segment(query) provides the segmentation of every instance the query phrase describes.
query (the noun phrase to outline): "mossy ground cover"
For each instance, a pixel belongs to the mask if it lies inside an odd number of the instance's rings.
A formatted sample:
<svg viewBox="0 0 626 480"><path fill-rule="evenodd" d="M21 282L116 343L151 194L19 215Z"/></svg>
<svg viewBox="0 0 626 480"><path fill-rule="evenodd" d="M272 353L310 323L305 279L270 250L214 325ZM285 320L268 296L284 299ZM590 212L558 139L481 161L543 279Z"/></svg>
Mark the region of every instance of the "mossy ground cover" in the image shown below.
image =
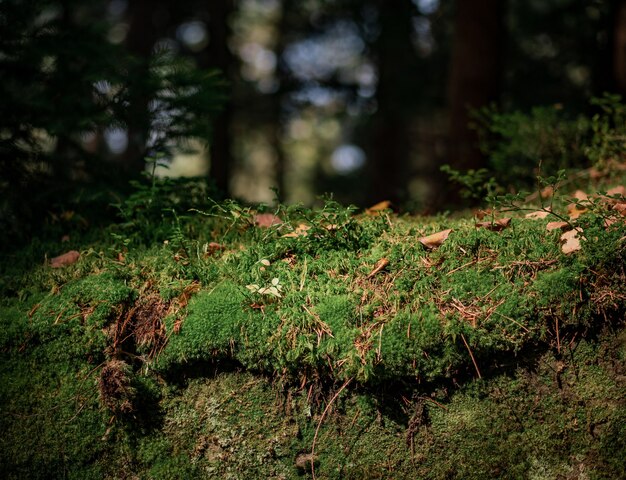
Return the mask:
<svg viewBox="0 0 626 480"><path fill-rule="evenodd" d="M624 224L619 212L600 202L576 223L584 232L580 250L568 255L561 250L560 231L546 231L550 218L535 221L518 212L505 229L477 228L471 216L411 217L384 211L367 216L328 202L317 210L281 207L264 213L229 202L199 212L159 213L155 220L147 208L124 224L62 244L33 243L4 261L0 342L1 468L7 478L230 478L442 478L619 478L625 475L625 347L623 317L626 305ZM57 270L40 262L71 247L81 250L80 261ZM440 246L424 245L419 238L452 228ZM133 222L152 228L149 243L136 233Z"/></svg>

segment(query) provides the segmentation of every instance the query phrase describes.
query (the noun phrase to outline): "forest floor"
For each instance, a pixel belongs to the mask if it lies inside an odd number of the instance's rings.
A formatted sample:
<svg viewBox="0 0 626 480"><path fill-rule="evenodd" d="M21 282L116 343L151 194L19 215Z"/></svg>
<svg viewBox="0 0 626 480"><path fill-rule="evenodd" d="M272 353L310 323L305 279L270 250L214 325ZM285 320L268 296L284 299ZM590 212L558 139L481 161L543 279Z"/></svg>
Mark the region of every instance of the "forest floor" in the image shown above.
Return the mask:
<svg viewBox="0 0 626 480"><path fill-rule="evenodd" d="M428 217L395 214L384 205L359 213L329 201L315 210L296 207L252 208L229 202L175 212L162 207L163 191L145 190L119 207L125 221L102 230L66 234L53 241L36 241L4 257L0 287L0 468L4 478L172 478L260 479L473 478L593 479L626 478L626 240L624 176L611 176L604 183L562 193L547 189L530 199L490 211Z"/></svg>

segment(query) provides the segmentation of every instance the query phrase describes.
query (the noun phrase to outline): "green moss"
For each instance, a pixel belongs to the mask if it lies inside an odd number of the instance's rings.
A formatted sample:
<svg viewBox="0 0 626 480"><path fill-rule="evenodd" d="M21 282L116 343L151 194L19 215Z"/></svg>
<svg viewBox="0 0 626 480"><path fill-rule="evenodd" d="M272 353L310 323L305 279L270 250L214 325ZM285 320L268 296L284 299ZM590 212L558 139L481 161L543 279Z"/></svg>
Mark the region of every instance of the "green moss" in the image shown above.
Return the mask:
<svg viewBox="0 0 626 480"><path fill-rule="evenodd" d="M95 366L77 360L71 355L62 355L62 350L77 339L66 338L64 342L52 342L28 355L3 354L0 363L0 403L3 413L0 417L0 428L3 433L0 440L0 467L6 478L101 478L102 474L99 463L93 460L104 455L108 447L99 440L104 435L106 419L99 409L94 390L94 379L89 374Z"/></svg>
<svg viewBox="0 0 626 480"><path fill-rule="evenodd" d="M0 400L3 412L0 465L10 478L51 476L114 478L124 475L142 478L298 478L309 469L297 462L309 451L322 414L342 383L351 382L324 415L316 441L316 473L319 478L554 478L585 472L592 478L619 478L624 474L624 341L603 335L605 329L623 332L624 290L622 234L589 225L589 240L581 251L566 257L560 250L558 234L545 232L545 222L514 218L510 227L500 232L477 229L470 219L357 216L332 204L320 212L279 207L284 223L264 230L254 226L252 210L231 205L214 218L184 219L168 243L133 247L120 259L121 244L89 247L79 263L58 271L40 266L18 279L25 288L18 295L4 282L6 295L0 307ZM123 361L134 411L114 412L97 386L103 363ZM427 250L417 238L447 228L454 230L439 249ZM247 285L270 286L276 277L282 288L278 296ZM306 236L284 237L302 222L311 226ZM381 271L373 270L382 257L389 261ZM213 250L203 247L211 240L222 246Z"/></svg>
<svg viewBox="0 0 626 480"><path fill-rule="evenodd" d="M188 311L179 333L169 332L170 337L167 346L160 356L158 366L163 369L174 363L183 363L210 359L215 357L233 355L242 338L241 329L248 317L243 308L244 294L241 288L229 282L225 282L210 290L200 292L193 297L188 306ZM172 324L169 329L174 329Z"/></svg>

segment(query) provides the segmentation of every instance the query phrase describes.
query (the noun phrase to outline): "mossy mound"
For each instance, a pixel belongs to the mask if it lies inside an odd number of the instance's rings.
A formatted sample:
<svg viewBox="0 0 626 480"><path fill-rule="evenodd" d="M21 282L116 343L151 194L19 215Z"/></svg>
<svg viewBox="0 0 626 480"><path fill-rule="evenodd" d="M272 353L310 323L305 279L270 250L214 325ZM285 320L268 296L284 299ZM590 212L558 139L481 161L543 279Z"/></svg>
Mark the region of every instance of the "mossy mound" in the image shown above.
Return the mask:
<svg viewBox="0 0 626 480"><path fill-rule="evenodd" d="M625 363L624 340L626 228L614 211L596 209L573 225L582 229L580 249L567 255L562 249L559 230L546 231L548 219L534 220L518 215L504 228L480 228L470 219L399 217L386 212L363 216L329 203L321 210L286 209L261 217L250 209L226 203L207 215L174 219L167 242L146 246L114 229L112 240L83 246L79 262L60 269L39 266L10 270L15 287L3 277L0 390L2 441L0 466L8 478L292 478L311 474L311 458L318 478L553 478L586 475L590 478L619 478L624 475ZM22 266L27 256L59 245L33 245L20 253ZM448 228L453 230L435 245L419 240Z"/></svg>

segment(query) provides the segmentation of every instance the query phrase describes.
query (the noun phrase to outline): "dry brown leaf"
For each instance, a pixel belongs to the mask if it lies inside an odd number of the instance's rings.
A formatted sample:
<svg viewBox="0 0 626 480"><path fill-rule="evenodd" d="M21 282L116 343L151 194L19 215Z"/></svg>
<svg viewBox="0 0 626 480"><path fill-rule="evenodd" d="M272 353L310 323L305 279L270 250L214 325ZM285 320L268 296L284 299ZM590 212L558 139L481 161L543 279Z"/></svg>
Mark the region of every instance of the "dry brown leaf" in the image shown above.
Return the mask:
<svg viewBox="0 0 626 480"><path fill-rule="evenodd" d="M387 258L383 257L376 263L372 271L368 274L367 279L371 278L375 275L381 271L388 265L389 265L389 261Z"/></svg>
<svg viewBox="0 0 626 480"><path fill-rule="evenodd" d="M610 189L606 192L608 196L613 196L617 195L626 196L626 187L619 185L621 186L617 186Z"/></svg>
<svg viewBox="0 0 626 480"><path fill-rule="evenodd" d="M624 203L623 197L626 197L626 189L622 186L618 186L610 189L606 192L606 195L602 196L601 199L603 202L609 205L613 205L621 203ZM619 197L617 198L610 198L612 197Z"/></svg>
<svg viewBox="0 0 626 480"><path fill-rule="evenodd" d="M584 208L579 208L579 205L573 203L568 205L567 210L568 208L568 214L570 219L576 219L578 218L588 210Z"/></svg>
<svg viewBox="0 0 626 480"><path fill-rule="evenodd" d="M605 228L609 228L611 226L615 224L622 224L623 222L621 219L613 217L609 218L605 218L603 223Z"/></svg>
<svg viewBox="0 0 626 480"><path fill-rule="evenodd" d="M529 213L525 215L525 218L530 219L543 219L547 217L550 213L549 211L539 210L541 211L537 211Z"/></svg>
<svg viewBox="0 0 626 480"><path fill-rule="evenodd" d="M378 203L370 207L365 210L366 214L371 215L373 215L381 212L387 209L391 208L391 202L387 200Z"/></svg>
<svg viewBox="0 0 626 480"><path fill-rule="evenodd" d="M578 234L582 232L582 228L577 228L566 232L562 234L560 238L563 243L562 248L563 253L568 254L572 253L581 249L580 240Z"/></svg>
<svg viewBox="0 0 626 480"><path fill-rule="evenodd" d="M311 228L310 226L302 223L296 227L294 231L286 234L282 235L282 237L287 238L295 238L299 237L306 236L308 235L307 231Z"/></svg>
<svg viewBox="0 0 626 480"><path fill-rule="evenodd" d="M75 263L80 257L80 252L73 250L61 255L53 258L50 261L50 267L54 268L58 268Z"/></svg>
<svg viewBox="0 0 626 480"><path fill-rule="evenodd" d="M218 252L225 250L226 248L225 246L220 244L216 242L209 242L205 247L205 253L204 251L205 258L213 255Z"/></svg>
<svg viewBox="0 0 626 480"><path fill-rule="evenodd" d="M552 186L547 186L541 190L540 194L541 198L545 199L550 197L554 195L554 187Z"/></svg>
<svg viewBox="0 0 626 480"><path fill-rule="evenodd" d="M584 202L582 201L587 201L589 197L587 193L581 190L576 190L573 195L573 198L577 199L579 201Z"/></svg>
<svg viewBox="0 0 626 480"><path fill-rule="evenodd" d="M254 215L254 224L259 227L264 228L268 228L275 225L279 225L283 223L281 219L277 216L273 214L269 213L263 213Z"/></svg>
<svg viewBox="0 0 626 480"><path fill-rule="evenodd" d="M597 169L594 167L592 167L587 170L590 178L593 180L597 180L601 178L602 178L603 174Z"/></svg>
<svg viewBox="0 0 626 480"><path fill-rule="evenodd" d="M494 222L488 221L482 222L478 222L474 225L479 228L485 228L492 231L500 231L509 226L512 218L508 217L507 218L503 218L492 221Z"/></svg>
<svg viewBox="0 0 626 480"><path fill-rule="evenodd" d="M613 209L619 212L621 216L626 216L626 203L618 203L613 206Z"/></svg>
<svg viewBox="0 0 626 480"><path fill-rule="evenodd" d="M448 237L452 230L453 229L447 229L418 239L421 244L425 247L429 249L433 249L440 246Z"/></svg>
<svg viewBox="0 0 626 480"><path fill-rule="evenodd" d="M560 221L557 221L553 222L549 222L546 226L546 230L549 231L557 230L558 229L563 230L567 228L569 224L568 222Z"/></svg>
<svg viewBox="0 0 626 480"><path fill-rule="evenodd" d="M475 217L479 220L483 220L483 218L492 214L494 212L490 209L485 209L487 210L479 209L478 209L473 212Z"/></svg>

